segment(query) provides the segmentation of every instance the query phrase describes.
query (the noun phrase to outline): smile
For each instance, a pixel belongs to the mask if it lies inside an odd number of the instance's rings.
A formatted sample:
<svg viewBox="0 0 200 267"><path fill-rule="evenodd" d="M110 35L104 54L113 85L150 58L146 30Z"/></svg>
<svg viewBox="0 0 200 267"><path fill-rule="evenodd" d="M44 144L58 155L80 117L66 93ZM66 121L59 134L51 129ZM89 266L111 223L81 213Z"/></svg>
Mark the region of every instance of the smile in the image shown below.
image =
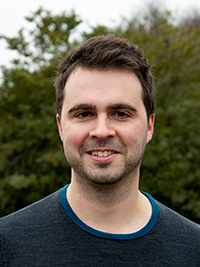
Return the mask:
<svg viewBox="0 0 200 267"><path fill-rule="evenodd" d="M93 156L104 157L108 156L115 153L114 151L91 151L91 153Z"/></svg>

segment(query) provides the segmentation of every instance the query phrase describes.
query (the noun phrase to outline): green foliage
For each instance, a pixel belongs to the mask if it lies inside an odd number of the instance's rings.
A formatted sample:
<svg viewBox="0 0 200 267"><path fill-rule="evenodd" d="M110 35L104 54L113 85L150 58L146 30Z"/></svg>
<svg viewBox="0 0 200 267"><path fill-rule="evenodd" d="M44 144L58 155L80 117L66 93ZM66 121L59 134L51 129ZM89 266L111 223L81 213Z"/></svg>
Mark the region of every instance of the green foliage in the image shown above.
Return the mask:
<svg viewBox="0 0 200 267"><path fill-rule="evenodd" d="M68 48L69 42L68 42L70 35L74 28L80 24L81 20L77 20L77 15L72 11L70 15L64 13L60 15L53 16L49 11L44 10L41 8L36 12L34 13L32 17L26 17L27 20L36 24L37 31L34 30L30 32L33 37L34 35L34 43L36 48L40 50L42 55L44 55L44 53L48 53L54 55L62 51L66 52Z"/></svg>
<svg viewBox="0 0 200 267"><path fill-rule="evenodd" d="M40 8L31 15L33 16L26 17L26 20L32 24L33 30L20 29L17 37L11 38L4 36L0 36L0 38L4 38L8 45L8 49L16 50L20 56L23 56L23 60L14 60L13 63L20 67L29 67L34 64L36 64L36 66L40 66L49 63L50 59L55 58L55 54L58 58L59 57L68 50L70 49L69 39L72 34L74 30L81 22L81 21L73 10L70 14L63 13L59 15L54 15L49 11Z"/></svg>
<svg viewBox="0 0 200 267"><path fill-rule="evenodd" d="M56 108L55 103L55 94L53 86L53 81L57 64L57 60L65 49L65 53L70 49L69 38L72 31L80 22L76 17L74 12L68 16L63 14L59 16L51 16L50 12L39 9L32 17L26 18L35 24L36 28L31 32L31 36L34 41L35 48L26 41L21 29L17 38L5 38L10 49L17 50L19 54L23 56L21 60L14 60L14 64L11 69L3 68L3 82L0 88L0 120L1 124L0 133L0 144L1 148L0 153L0 217L23 207L45 196L59 188L70 181L70 168L65 159L61 143L58 136L55 115ZM47 53L52 55L47 61ZM31 70L34 64L35 70ZM46 34L50 38L45 38Z"/></svg>
<svg viewBox="0 0 200 267"><path fill-rule="evenodd" d="M196 13L189 15L178 22L174 23L173 15L168 11L163 11L151 5L147 13L140 17L124 20L114 28L109 28L103 25L91 28L91 32L82 34L83 40L99 34L113 33L117 36L126 38L143 49L144 54L154 66L153 71L156 77L157 97L156 120L154 138L147 147L142 165L141 174L140 189L152 194L155 198L196 222L200 222L200 177L199 162L200 140L199 136L200 82L199 70L200 50L199 44L200 28L200 16ZM70 15L63 14L55 16L41 8L27 19L36 26L30 33L34 50L24 36L24 31L20 30L17 38L8 38L4 36L10 49L15 49L24 58L14 62L13 68L9 69L4 68L3 83L0 88L0 148L0 204L1 216L11 212L47 195L68 182L70 178L70 169L64 157L55 122L55 107L54 92L52 84L58 58L74 47L74 42L70 41L71 34L81 22L73 11Z"/></svg>
<svg viewBox="0 0 200 267"><path fill-rule="evenodd" d="M55 120L55 110L54 91L52 86L53 80L53 69L42 67L39 72L31 73L25 70L21 69L10 70L8 76L3 85L4 93L1 97L0 116L1 123L0 138L1 151L0 154L1 159L0 168L1 181L0 200L1 210L3 214L13 211L33 202L60 187L65 183L69 182L70 176L69 167L66 163L58 136Z"/></svg>

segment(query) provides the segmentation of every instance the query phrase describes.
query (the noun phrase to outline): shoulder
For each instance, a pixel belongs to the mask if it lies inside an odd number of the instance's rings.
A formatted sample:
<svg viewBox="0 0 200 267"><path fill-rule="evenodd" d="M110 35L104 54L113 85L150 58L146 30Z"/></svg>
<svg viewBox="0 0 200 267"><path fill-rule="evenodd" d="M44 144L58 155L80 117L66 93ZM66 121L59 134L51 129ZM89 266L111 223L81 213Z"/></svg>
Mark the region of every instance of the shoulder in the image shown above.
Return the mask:
<svg viewBox="0 0 200 267"><path fill-rule="evenodd" d="M63 209L60 200L60 190L59 190L45 198L23 209L0 219L0 266L55 266L56 264L52 263L53 261L59 253L57 244L62 244L64 240L63 232L68 231L69 225L65 222L68 222L68 218ZM56 244L53 240L57 240Z"/></svg>
<svg viewBox="0 0 200 267"><path fill-rule="evenodd" d="M27 227L36 223L40 222L40 223L48 218L50 214L54 214L54 210L55 210L58 204L59 198L60 193L59 195L60 190L59 190L54 193L38 201L33 204L13 213L2 218L0 218L0 225L1 233L5 231L8 232L17 228L19 229L25 227Z"/></svg>
<svg viewBox="0 0 200 267"><path fill-rule="evenodd" d="M199 241L200 244L200 225L188 219L176 212L157 201L156 200L159 210L159 216L158 225L159 225L163 226L161 227L162 231L166 234L164 235L166 236L168 232L170 236L174 235L177 239L177 237L187 238L186 237L192 240L194 239Z"/></svg>

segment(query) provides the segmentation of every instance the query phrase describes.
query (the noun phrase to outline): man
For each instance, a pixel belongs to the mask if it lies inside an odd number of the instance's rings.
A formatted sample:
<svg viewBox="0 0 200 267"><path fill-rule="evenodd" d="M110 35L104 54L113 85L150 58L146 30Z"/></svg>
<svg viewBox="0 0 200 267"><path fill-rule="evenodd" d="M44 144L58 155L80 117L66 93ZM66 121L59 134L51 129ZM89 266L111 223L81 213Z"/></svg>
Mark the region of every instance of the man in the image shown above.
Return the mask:
<svg viewBox="0 0 200 267"><path fill-rule="evenodd" d="M48 197L26 208L0 220L0 266L139 266L200 266L200 226L190 221L164 206L155 200L148 194L138 191L140 167L146 144L152 139L154 124L154 81L148 61L144 58L140 50L123 39L116 38L112 35L91 38L82 45L70 53L61 63L55 83L57 99L57 122L66 157L72 168L71 183Z"/></svg>

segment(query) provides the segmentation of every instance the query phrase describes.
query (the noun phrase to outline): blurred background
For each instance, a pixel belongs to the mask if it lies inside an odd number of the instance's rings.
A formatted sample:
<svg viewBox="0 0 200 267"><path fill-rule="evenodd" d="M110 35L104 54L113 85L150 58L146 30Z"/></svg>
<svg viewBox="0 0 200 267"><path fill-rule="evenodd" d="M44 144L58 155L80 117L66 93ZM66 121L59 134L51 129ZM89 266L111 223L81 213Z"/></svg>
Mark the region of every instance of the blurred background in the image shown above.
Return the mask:
<svg viewBox="0 0 200 267"><path fill-rule="evenodd" d="M70 167L66 161L58 134L55 117L55 94L53 84L58 63L69 51L90 37L100 34L107 34L112 33L119 37L123 37L140 47L153 66L153 72L156 77L157 96L156 119L155 131L153 139L147 147L142 165L140 184L140 189L149 192L154 197L161 202L192 220L200 223L200 134L200 34L200 4L199 0L181 1L150 1L125 0L118 4L114 1L100 1L78 0L68 1L58 0L54 2L45 0L36 0L32 3L22 0L8 0L0 4L0 135L0 217L22 208L44 197L70 182Z"/></svg>

